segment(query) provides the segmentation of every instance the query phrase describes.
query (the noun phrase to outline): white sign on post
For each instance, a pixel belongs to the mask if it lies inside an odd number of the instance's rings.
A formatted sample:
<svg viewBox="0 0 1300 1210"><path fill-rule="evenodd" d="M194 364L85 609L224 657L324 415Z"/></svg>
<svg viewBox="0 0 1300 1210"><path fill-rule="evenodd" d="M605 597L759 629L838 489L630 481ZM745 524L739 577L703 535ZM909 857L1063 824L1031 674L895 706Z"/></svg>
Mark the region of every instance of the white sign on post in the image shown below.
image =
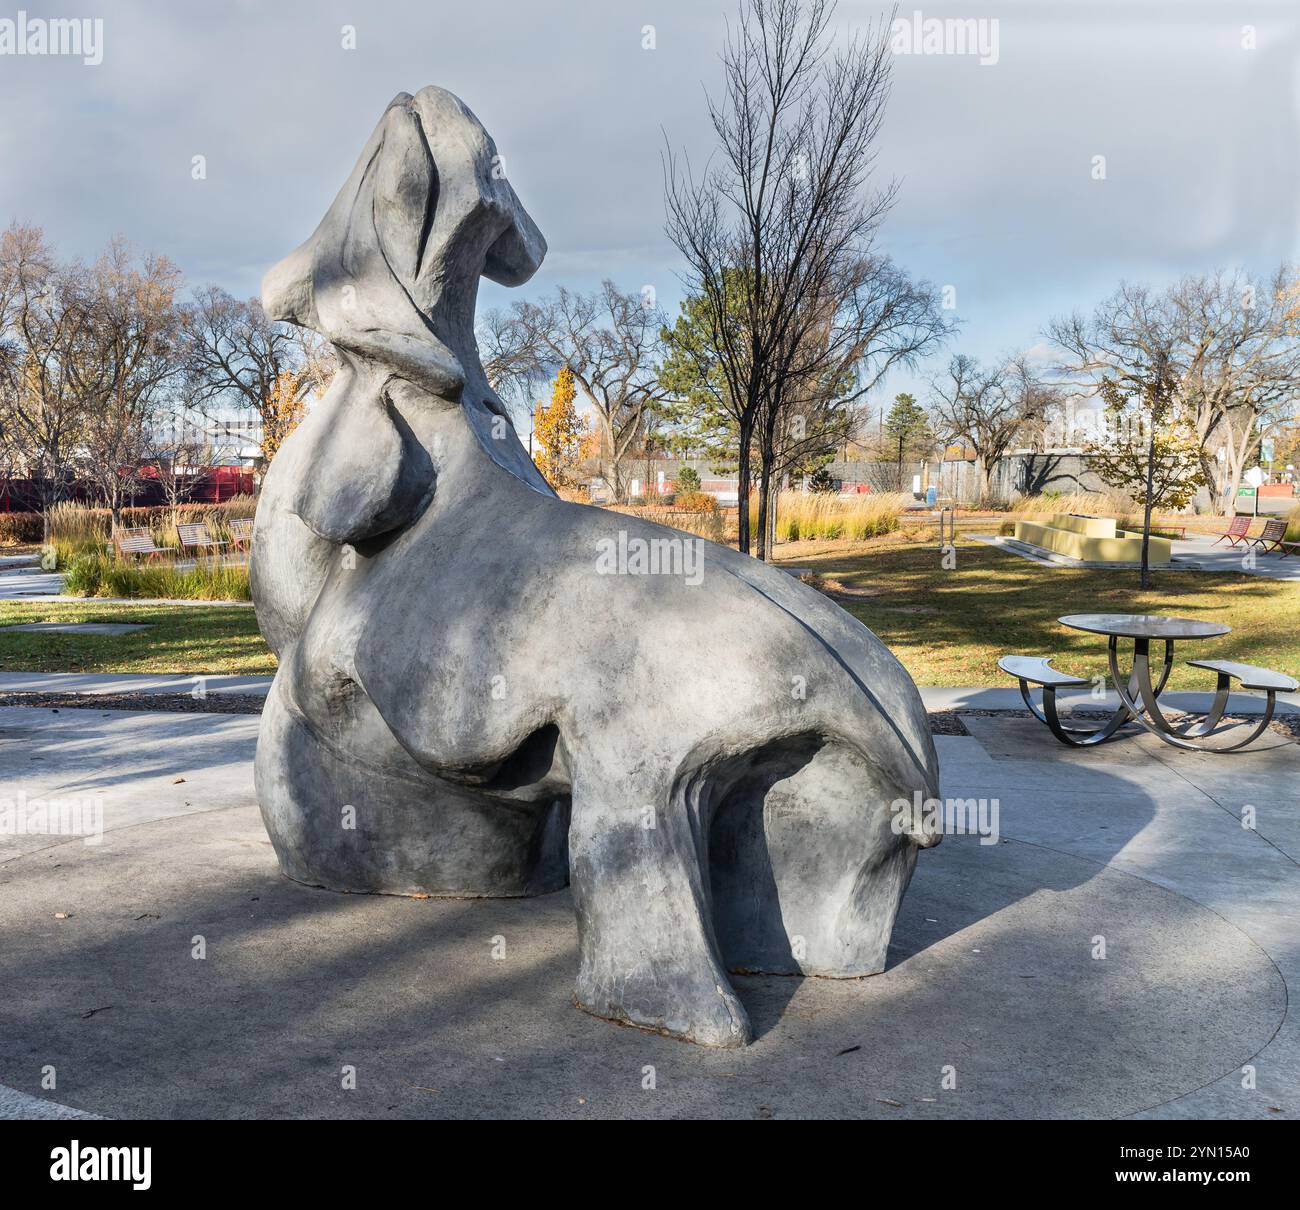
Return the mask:
<svg viewBox="0 0 1300 1210"><path fill-rule="evenodd" d="M1258 467L1253 467L1246 471L1243 477L1250 486L1257 488L1263 484L1267 477L1265 472Z"/></svg>

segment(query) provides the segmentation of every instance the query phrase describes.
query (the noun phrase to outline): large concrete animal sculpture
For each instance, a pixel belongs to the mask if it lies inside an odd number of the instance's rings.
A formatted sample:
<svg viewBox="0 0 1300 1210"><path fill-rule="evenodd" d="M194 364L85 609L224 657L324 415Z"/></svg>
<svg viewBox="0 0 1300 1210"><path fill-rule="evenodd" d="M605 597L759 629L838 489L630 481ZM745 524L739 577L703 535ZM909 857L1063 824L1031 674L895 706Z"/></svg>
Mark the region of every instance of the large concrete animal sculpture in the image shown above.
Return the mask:
<svg viewBox="0 0 1300 1210"><path fill-rule="evenodd" d="M576 1002L592 1013L714 1046L745 1045L752 1031L728 971L855 977L882 971L897 908L921 849L939 840L926 819L890 805L937 794L937 762L923 706L904 668L866 628L810 588L742 554L629 516L558 500L524 452L480 365L473 329L478 278L520 285L538 269L546 244L500 171L494 143L461 100L433 86L393 100L315 234L267 275L262 292L267 315L315 330L335 347L338 376L270 464L257 514L251 576L259 623L280 661L263 717L255 771L261 810L284 873L302 883L344 891L451 897L530 896L571 886L580 936Z"/></svg>

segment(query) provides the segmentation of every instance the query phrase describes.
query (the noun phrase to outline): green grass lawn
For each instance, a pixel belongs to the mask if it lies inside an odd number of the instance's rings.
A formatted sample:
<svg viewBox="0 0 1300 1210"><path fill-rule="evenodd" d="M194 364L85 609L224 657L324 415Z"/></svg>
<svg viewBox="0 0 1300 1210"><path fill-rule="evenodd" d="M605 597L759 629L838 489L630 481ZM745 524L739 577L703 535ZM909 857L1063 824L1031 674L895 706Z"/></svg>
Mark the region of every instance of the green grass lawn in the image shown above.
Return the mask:
<svg viewBox="0 0 1300 1210"><path fill-rule="evenodd" d="M1056 655L1055 666L1084 677L1107 672L1105 638L1063 628L1055 619L1070 612L1161 613L1227 623L1233 632L1223 638L1176 644L1172 688L1204 689L1213 687L1213 674L1184 666L1188 658L1223 658L1265 666L1300 678L1300 585L1246 575L1190 572L1154 573L1154 590L1140 593L1137 572L1046 567L979 543L958 543L956 570L943 570L935 544L903 544L888 541L856 545L805 542L777 548L782 563L808 568L862 596L838 601L871 629L892 649L921 686L1015 686L1015 682L997 669L997 659L1004 654Z"/></svg>
<svg viewBox="0 0 1300 1210"><path fill-rule="evenodd" d="M31 622L146 622L151 628L118 636L0 631L0 671L268 674L275 671L275 660L258 631L253 609L228 606L130 606L96 603L93 599L83 603L54 602L50 603L0 602L0 627Z"/></svg>

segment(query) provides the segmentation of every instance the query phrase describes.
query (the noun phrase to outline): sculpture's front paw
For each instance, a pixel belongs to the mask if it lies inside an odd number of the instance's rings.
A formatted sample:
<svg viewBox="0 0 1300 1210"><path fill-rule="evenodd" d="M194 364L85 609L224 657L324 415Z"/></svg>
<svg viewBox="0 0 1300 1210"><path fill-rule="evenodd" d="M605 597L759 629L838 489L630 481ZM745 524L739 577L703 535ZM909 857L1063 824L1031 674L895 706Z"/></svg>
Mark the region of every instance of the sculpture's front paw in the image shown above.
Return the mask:
<svg viewBox="0 0 1300 1210"><path fill-rule="evenodd" d="M729 1048L745 1046L752 1040L752 1031L747 1013L736 994L727 984L703 978L689 979L681 975L659 980L634 978L603 986L585 971L579 974L575 995L577 1006L596 1016L633 1025L706 1046Z"/></svg>

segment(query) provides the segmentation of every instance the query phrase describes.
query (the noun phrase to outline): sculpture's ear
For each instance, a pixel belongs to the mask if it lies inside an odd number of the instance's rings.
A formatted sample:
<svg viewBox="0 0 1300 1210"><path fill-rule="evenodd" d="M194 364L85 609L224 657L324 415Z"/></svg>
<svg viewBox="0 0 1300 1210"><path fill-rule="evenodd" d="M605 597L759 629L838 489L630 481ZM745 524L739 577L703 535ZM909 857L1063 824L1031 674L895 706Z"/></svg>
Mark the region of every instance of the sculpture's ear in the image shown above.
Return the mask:
<svg viewBox="0 0 1300 1210"><path fill-rule="evenodd" d="M268 317L308 327L329 339L338 353L341 371L302 427L303 464L311 468L296 486L289 508L317 535L335 543L354 543L389 531L407 522L427 496L433 480L432 461L393 402L393 391L412 392L425 401L459 399L465 376L459 360L438 338L411 298L438 196L437 172L409 96L402 94L390 106L365 147L352 174L312 237L267 273L263 283L263 305Z"/></svg>
<svg viewBox="0 0 1300 1210"><path fill-rule="evenodd" d="M439 339L413 300L411 292L423 259L439 195L437 172L410 95L401 93L391 104L368 141L352 173L312 237L267 273L263 283L263 306L269 317L312 328L340 348L382 364L444 399L459 399L465 372L455 354Z"/></svg>

